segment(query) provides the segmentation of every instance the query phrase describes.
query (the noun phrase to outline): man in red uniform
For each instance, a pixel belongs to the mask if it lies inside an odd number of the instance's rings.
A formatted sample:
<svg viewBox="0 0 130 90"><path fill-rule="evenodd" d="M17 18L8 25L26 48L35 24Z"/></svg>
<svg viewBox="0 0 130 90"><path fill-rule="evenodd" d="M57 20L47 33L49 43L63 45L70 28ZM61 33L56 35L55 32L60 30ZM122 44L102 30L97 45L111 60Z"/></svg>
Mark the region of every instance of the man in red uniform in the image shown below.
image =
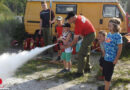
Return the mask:
<svg viewBox="0 0 130 90"><path fill-rule="evenodd" d="M83 41L79 52L78 55L78 61L77 59L78 63L78 70L76 74L76 77L79 77L84 75L84 71L85 73L90 72L89 58L90 54L91 47L92 43L94 40L96 36L95 29L91 22L85 17L81 15L77 15L72 12L69 12L66 18L66 21L67 19L69 23L73 23L75 24L74 39L73 41L69 46L71 46L75 45L77 43L79 36L83 37ZM64 46L66 47L65 48L68 47L68 46ZM61 47L62 48L64 48L65 47Z"/></svg>

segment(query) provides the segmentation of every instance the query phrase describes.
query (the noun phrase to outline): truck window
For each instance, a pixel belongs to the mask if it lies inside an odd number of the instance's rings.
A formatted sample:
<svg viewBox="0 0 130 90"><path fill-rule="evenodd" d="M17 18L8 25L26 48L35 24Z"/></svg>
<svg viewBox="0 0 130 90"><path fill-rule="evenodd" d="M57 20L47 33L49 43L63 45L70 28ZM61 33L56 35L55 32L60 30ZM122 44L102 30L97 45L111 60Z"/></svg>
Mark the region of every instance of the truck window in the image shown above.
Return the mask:
<svg viewBox="0 0 130 90"><path fill-rule="evenodd" d="M120 18L121 13L120 12L116 5L104 5L103 10L103 16L106 17L111 17L109 18L114 17Z"/></svg>
<svg viewBox="0 0 130 90"><path fill-rule="evenodd" d="M75 12L76 14L77 12L77 5L73 5L67 4L69 5L61 4L57 4L56 7L56 14L66 14L71 11Z"/></svg>

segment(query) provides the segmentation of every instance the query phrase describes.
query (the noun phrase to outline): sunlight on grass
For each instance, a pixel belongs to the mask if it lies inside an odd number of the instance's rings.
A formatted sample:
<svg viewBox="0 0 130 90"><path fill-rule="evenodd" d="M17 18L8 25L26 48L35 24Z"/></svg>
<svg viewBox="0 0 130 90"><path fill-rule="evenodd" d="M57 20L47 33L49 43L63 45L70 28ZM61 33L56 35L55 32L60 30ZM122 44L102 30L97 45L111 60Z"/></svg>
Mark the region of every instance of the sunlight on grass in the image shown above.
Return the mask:
<svg viewBox="0 0 130 90"><path fill-rule="evenodd" d="M125 86L129 84L130 82L130 78L114 78L112 82L112 87L116 87L122 85L123 84Z"/></svg>

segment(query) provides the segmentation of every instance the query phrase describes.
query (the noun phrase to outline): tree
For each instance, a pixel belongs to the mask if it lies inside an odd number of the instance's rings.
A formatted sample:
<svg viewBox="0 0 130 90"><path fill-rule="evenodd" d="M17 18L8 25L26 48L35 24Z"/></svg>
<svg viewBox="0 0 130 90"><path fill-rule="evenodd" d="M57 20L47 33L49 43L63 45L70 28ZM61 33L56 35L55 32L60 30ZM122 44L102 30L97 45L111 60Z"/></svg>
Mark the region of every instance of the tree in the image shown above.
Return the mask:
<svg viewBox="0 0 130 90"><path fill-rule="evenodd" d="M0 3L0 16L2 16L7 17L8 15L12 16L13 14L9 8L1 2Z"/></svg>
<svg viewBox="0 0 130 90"><path fill-rule="evenodd" d="M25 10L26 2L26 0L1 0L7 7L11 9L11 11L18 15L23 15Z"/></svg>

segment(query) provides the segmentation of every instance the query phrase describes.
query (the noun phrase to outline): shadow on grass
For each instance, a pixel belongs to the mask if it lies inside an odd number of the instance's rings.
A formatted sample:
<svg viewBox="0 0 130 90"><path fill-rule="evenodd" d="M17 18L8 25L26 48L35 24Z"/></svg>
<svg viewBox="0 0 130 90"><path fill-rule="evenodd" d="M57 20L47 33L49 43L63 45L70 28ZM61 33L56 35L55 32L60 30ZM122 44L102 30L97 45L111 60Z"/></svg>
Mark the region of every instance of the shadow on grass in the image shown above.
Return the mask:
<svg viewBox="0 0 130 90"><path fill-rule="evenodd" d="M130 84L130 78L116 78L118 79L114 79L112 82L112 88L113 88L117 86L124 85L125 86L129 84Z"/></svg>

